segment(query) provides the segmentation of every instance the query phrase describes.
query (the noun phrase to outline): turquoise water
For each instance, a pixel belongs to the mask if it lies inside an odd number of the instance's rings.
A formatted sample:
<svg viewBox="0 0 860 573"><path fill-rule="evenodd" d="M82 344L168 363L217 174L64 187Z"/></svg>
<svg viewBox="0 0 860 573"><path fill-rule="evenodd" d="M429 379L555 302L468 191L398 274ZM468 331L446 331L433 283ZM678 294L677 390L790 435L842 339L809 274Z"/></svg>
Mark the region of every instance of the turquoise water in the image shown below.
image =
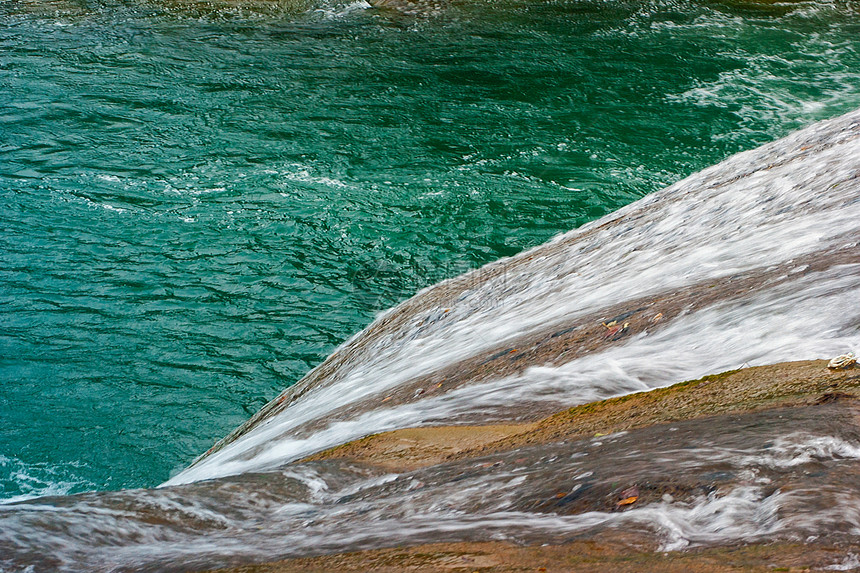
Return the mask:
<svg viewBox="0 0 860 573"><path fill-rule="evenodd" d="M460 2L414 13L342 3L216 8L185 3L5 1L0 13L0 498L157 485L188 463L392 304L436 281L534 245L615 209L736 152L769 141L795 128L860 106L860 27L854 2L780 5L676 2Z"/></svg>

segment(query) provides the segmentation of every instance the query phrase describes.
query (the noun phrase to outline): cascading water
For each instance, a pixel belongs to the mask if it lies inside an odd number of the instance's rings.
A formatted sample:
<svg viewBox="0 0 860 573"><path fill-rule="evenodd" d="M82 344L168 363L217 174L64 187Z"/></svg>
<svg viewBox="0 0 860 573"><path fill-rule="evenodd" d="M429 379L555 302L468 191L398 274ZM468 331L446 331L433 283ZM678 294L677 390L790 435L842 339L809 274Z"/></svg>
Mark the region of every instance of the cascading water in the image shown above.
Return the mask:
<svg viewBox="0 0 860 573"><path fill-rule="evenodd" d="M857 192L860 114L853 113L832 122L824 122L775 143L733 157L582 228L558 237L545 245L427 289L388 313L339 349L304 380L290 388L210 454L169 481L168 485L272 468L350 439L398 427L524 418L599 398L661 386L740 366L825 356L858 347L859 266L860 197ZM615 319L621 323L646 314L665 315L658 323L625 330L623 342L587 347L597 339L605 343L607 331L579 340L586 327ZM525 356L519 366L498 365ZM475 373L490 362L491 374Z"/></svg>
<svg viewBox="0 0 860 573"><path fill-rule="evenodd" d="M158 486L321 362L380 313L427 286L544 243L727 157L860 106L860 48L854 0L802 0L791 2L668 0L374 0L372 4L349 0L0 0L0 378L0 502L67 493ZM440 383L417 380L385 403L393 406ZM581 305L603 304L598 293L625 286L611 282L580 296ZM524 361L516 353L491 365L517 376ZM465 303L487 318L495 301L483 293ZM533 363L561 365L547 344L539 345ZM499 276L495 293L509 305L516 285ZM442 309L425 324L419 337L449 323ZM588 331L553 338L570 344ZM581 318L599 329L602 316ZM472 379L480 376L480 364L469 364Z"/></svg>
<svg viewBox="0 0 860 573"><path fill-rule="evenodd" d="M860 115L859 111L809 127L771 144L735 156L595 222L527 252L429 288L385 314L205 456L159 489L82 494L0 506L0 568L70 571L190 570L282 557L434 541L503 539L527 542L560 542L570 535L593 535L609 527L649 532L663 549L763 539L809 539L826 534L855 543L860 521L860 496L852 473L860 454L860 438L853 411L838 404L738 416L728 426L697 420L595 439L535 447L398 474L359 464L335 462L288 463L318 450L365 434L398 427L529 418L592 399L660 386L741 365L828 356L858 347L860 295ZM656 498L621 513L604 510L593 503L617 481L658 483L683 468L674 485L679 495Z"/></svg>

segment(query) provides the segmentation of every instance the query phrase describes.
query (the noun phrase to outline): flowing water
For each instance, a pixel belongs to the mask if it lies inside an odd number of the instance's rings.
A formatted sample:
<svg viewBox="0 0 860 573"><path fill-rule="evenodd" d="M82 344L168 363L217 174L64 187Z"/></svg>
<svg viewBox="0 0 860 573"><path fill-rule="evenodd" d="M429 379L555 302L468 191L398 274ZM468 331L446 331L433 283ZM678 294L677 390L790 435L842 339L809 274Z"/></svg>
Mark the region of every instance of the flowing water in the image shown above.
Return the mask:
<svg viewBox="0 0 860 573"><path fill-rule="evenodd" d="M780 539L812 543L821 538L836 546L855 547L860 525L860 497L855 483L860 456L860 429L857 409L828 405L680 423L578 441L527 447L510 452L398 474L355 463L310 462L267 473L244 475L173 488L80 494L0 507L0 566L12 571L191 571L250 562L415 543L505 540L520 543L561 543L571 539L595 538L611 530L627 532L639 545L651 539L662 552L718 544ZM642 507L620 512L617 503L632 484ZM849 554L832 551L826 567L839 567Z"/></svg>
<svg viewBox="0 0 860 573"><path fill-rule="evenodd" d="M214 538L204 551L199 531L249 527L238 505L219 514L206 487L249 491L282 464L344 440L392 427L526 417L592 399L653 387L748 363L819 357L858 348L858 229L856 117L841 120L842 136L823 127L732 160L659 194L653 192L727 156L860 106L860 28L854 2L774 4L663 2L453 2L445 5L284 2L256 6L243 3L15 1L0 4L0 421L0 497L8 502L39 496L223 478L209 486L64 498L3 507L3 542L23 567L42 542L55 548L56 566L92 570L105 551L91 553L75 528L103 528L106 545L127 545L105 569L205 555L201 564L227 562L230 545ZM345 491L388 486L368 469L297 468L302 475L276 479L298 505L266 506L279 515L314 513L312 491ZM457 278L384 315L295 387L297 381L382 311L429 284L526 249L609 213L615 214L540 249ZM623 314L635 324L623 339L588 343L571 337ZM147 530L136 504L180 511L169 532ZM291 385L257 420L187 471L178 471ZM634 323L669 295L678 297L653 328ZM571 343L550 358L535 359L549 338ZM496 376L478 376L478 366L506 356ZM294 552L326 544L312 529ZM163 535L180 549L152 549L151 540ZM806 439L856 442L824 430ZM506 515L524 508L498 506L477 513ZM271 532L296 525L268 515ZM692 541L680 534L663 540L670 549ZM536 354L520 363L506 355L526 348ZM111 537L121 530L139 536L140 545ZM247 541L250 555L272 550ZM766 494L736 490L741 501ZM374 545L340 539L335 547Z"/></svg>
<svg viewBox="0 0 860 573"><path fill-rule="evenodd" d="M381 311L428 285L531 246L594 219L736 152L860 105L860 56L855 4L842 2L777 5L676 2L460 2L411 14L354 3L283 2L266 4L73 0L0 2L0 391L0 498L157 485L305 374Z"/></svg>
<svg viewBox="0 0 860 573"><path fill-rule="evenodd" d="M822 122L779 141L733 157L601 219L529 251L427 289L381 317L192 466L168 482L174 484L272 468L363 435L408 426L526 419L601 398L670 384L741 366L837 354L860 346L860 197L858 179L860 151L860 110L830 122Z"/></svg>
<svg viewBox="0 0 860 573"><path fill-rule="evenodd" d="M0 505L0 569L14 571L187 571L266 560L426 542L502 540L525 543L561 543L617 530L664 551L751 541L817 542L823 538L834 547L854 547L860 534L860 491L856 488L860 449L860 413L855 402L830 398L813 405L671 423L603 437L535 446L398 473L350 462L291 462L328 445L392 427L530 416L605 395L662 385L726 367L738 360L769 362L856 348L860 339L860 110L723 161L602 219L517 256L428 288L380 317L213 450L160 488L57 496ZM845 568L857 557L828 549L826 567ZM616 503L634 486L638 505L625 511Z"/></svg>

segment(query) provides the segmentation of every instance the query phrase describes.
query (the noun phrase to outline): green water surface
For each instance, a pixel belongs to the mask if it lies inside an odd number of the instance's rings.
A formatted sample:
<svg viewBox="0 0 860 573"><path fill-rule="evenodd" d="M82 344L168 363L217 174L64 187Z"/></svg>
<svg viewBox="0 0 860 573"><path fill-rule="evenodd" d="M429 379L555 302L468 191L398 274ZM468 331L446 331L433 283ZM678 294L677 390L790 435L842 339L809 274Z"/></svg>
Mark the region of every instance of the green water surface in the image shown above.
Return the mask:
<svg viewBox="0 0 860 573"><path fill-rule="evenodd" d="M587 222L740 150L753 147L807 124L860 106L860 29L857 4L848 2L775 4L592 0L460 1L412 13L337 2L225 7L187 2L6 0L0 3L0 478L0 497L157 485L318 363L377 313L429 284L528 247Z"/></svg>

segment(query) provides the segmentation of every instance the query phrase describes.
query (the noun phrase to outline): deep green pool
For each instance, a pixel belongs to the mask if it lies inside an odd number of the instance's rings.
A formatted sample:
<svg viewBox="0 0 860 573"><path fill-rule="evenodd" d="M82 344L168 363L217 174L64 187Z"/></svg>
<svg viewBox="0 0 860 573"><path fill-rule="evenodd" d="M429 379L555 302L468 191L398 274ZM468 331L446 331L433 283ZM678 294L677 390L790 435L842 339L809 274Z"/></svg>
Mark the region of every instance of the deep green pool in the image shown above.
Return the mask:
<svg viewBox="0 0 860 573"><path fill-rule="evenodd" d="M545 241L737 152L775 138L793 129L860 106L860 12L855 2L824 2L781 5L671 1L468 1L411 14L346 3L279 3L256 9L137 1L7 1L0 10L0 497L157 485L301 376L381 311L428 284Z"/></svg>

